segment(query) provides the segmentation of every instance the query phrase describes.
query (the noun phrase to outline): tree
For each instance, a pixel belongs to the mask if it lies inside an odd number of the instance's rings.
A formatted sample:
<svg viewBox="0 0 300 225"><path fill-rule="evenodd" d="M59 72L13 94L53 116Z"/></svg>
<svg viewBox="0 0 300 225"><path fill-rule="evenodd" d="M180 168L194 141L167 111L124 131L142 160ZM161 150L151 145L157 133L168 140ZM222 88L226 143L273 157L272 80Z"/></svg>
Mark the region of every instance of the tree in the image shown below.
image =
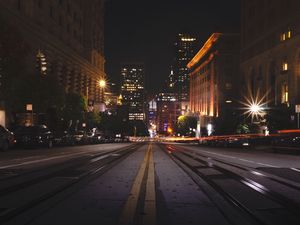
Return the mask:
<svg viewBox="0 0 300 225"><path fill-rule="evenodd" d="M87 112L86 114L86 118L87 126L88 128L92 128L99 127L101 122L101 118L100 114L94 111L92 112Z"/></svg>
<svg viewBox="0 0 300 225"><path fill-rule="evenodd" d="M176 131L182 135L186 135L191 134L191 129L196 129L197 125L197 118L192 116L189 116L183 115L179 117L177 123L177 127Z"/></svg>
<svg viewBox="0 0 300 225"><path fill-rule="evenodd" d="M241 112L236 109L231 109L227 108L222 114L222 115L214 119L214 135L225 135L232 134L238 131L237 130L238 128L242 133L242 130L241 130L244 124L244 116L240 116ZM241 128L240 126L241 124Z"/></svg>
<svg viewBox="0 0 300 225"><path fill-rule="evenodd" d="M81 122L85 120L85 114L87 110L87 101L85 97L79 94L73 93L67 93L65 97L65 101L64 105L62 109L62 117L65 122L65 126L76 129L75 127L80 120Z"/></svg>

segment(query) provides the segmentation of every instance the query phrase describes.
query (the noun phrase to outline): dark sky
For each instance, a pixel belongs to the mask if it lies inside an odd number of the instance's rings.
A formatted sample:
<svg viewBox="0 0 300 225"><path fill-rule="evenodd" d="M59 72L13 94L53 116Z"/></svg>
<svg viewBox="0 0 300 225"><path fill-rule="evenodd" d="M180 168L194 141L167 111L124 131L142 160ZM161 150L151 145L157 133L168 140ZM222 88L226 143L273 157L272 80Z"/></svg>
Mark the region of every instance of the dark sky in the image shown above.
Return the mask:
<svg viewBox="0 0 300 225"><path fill-rule="evenodd" d="M106 72L109 80L117 83L120 79L120 64L123 62L141 62L145 63L146 73L146 88L149 93L154 93L162 88L163 84L169 73L173 58L173 46L176 34L180 32L186 32L194 34L197 37L199 48L212 32L239 32L240 24L240 0L209 0L207 1L197 0L115 0L107 0L106 4L105 27L105 44Z"/></svg>

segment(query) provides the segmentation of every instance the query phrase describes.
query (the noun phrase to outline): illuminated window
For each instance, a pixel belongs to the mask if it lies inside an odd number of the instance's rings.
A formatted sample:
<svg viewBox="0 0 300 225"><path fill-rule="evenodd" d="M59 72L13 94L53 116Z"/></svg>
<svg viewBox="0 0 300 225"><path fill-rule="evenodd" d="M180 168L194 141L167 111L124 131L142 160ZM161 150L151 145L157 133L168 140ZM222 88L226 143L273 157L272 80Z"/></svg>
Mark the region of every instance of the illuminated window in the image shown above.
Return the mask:
<svg viewBox="0 0 300 225"><path fill-rule="evenodd" d="M290 29L286 31L281 33L280 36L280 41L285 41L291 38L292 37L292 33L291 29Z"/></svg>
<svg viewBox="0 0 300 225"><path fill-rule="evenodd" d="M291 38L291 34L292 34L290 29L287 33L287 37L288 39Z"/></svg>
<svg viewBox="0 0 300 225"><path fill-rule="evenodd" d="M288 86L285 82L282 86L282 92L281 90L282 94L282 98L281 103L288 103Z"/></svg>
<svg viewBox="0 0 300 225"><path fill-rule="evenodd" d="M36 60L37 62L36 67L41 75L46 75L47 73L47 63L45 54L44 54L39 50L36 56Z"/></svg>
<svg viewBox="0 0 300 225"><path fill-rule="evenodd" d="M288 63L287 62L283 62L282 65L282 71L287 71L288 69Z"/></svg>
<svg viewBox="0 0 300 225"><path fill-rule="evenodd" d="M280 38L281 41L285 41L286 40L286 36L285 33L281 33Z"/></svg>

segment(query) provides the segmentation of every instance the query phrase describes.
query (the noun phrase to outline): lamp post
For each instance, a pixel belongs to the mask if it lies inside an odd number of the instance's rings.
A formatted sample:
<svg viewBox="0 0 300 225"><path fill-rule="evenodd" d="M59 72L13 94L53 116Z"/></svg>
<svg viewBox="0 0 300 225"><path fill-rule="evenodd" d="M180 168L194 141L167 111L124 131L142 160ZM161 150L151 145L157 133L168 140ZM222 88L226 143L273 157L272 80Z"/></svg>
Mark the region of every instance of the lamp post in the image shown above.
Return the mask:
<svg viewBox="0 0 300 225"><path fill-rule="evenodd" d="M254 117L258 118L259 116L263 116L264 114L263 107L261 105L254 103L253 103L249 106L249 110L248 110L251 116L251 121L253 124L253 119Z"/></svg>
<svg viewBox="0 0 300 225"><path fill-rule="evenodd" d="M101 106L100 111L105 111L104 102L105 101L104 96L106 85L106 80L102 78L102 79L99 80L100 94L100 102Z"/></svg>
<svg viewBox="0 0 300 225"><path fill-rule="evenodd" d="M106 81L103 79L102 78L99 82L99 86L101 91L100 96L101 103L102 102L104 102L104 90L106 86Z"/></svg>

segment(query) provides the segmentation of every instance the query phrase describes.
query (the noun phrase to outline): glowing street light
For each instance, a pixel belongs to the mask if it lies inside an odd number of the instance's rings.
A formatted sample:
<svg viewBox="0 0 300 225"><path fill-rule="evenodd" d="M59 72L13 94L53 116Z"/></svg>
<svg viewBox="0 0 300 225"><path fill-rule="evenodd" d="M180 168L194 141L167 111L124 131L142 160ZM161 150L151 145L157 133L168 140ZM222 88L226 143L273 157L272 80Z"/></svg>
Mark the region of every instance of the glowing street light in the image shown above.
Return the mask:
<svg viewBox="0 0 300 225"><path fill-rule="evenodd" d="M264 114L262 105L261 105L254 103L252 105L251 103L249 110L251 115L252 114L256 116L258 115L262 115Z"/></svg>
<svg viewBox="0 0 300 225"><path fill-rule="evenodd" d="M266 97L266 95L261 98L258 97L258 92L257 95L254 99L252 95L250 98L245 98L246 101L244 102L240 102L246 107L242 108L246 110L245 111L244 114L248 114L248 116L251 116L252 122L254 118L257 118L262 117L266 114L264 106L265 106L267 102L265 101Z"/></svg>
<svg viewBox="0 0 300 225"><path fill-rule="evenodd" d="M101 78L98 83L100 88L100 111L103 112L106 110L105 101L105 89L107 85L106 80L103 78Z"/></svg>
<svg viewBox="0 0 300 225"><path fill-rule="evenodd" d="M101 88L105 88L106 86L106 81L103 79L102 78L99 82L100 89Z"/></svg>

